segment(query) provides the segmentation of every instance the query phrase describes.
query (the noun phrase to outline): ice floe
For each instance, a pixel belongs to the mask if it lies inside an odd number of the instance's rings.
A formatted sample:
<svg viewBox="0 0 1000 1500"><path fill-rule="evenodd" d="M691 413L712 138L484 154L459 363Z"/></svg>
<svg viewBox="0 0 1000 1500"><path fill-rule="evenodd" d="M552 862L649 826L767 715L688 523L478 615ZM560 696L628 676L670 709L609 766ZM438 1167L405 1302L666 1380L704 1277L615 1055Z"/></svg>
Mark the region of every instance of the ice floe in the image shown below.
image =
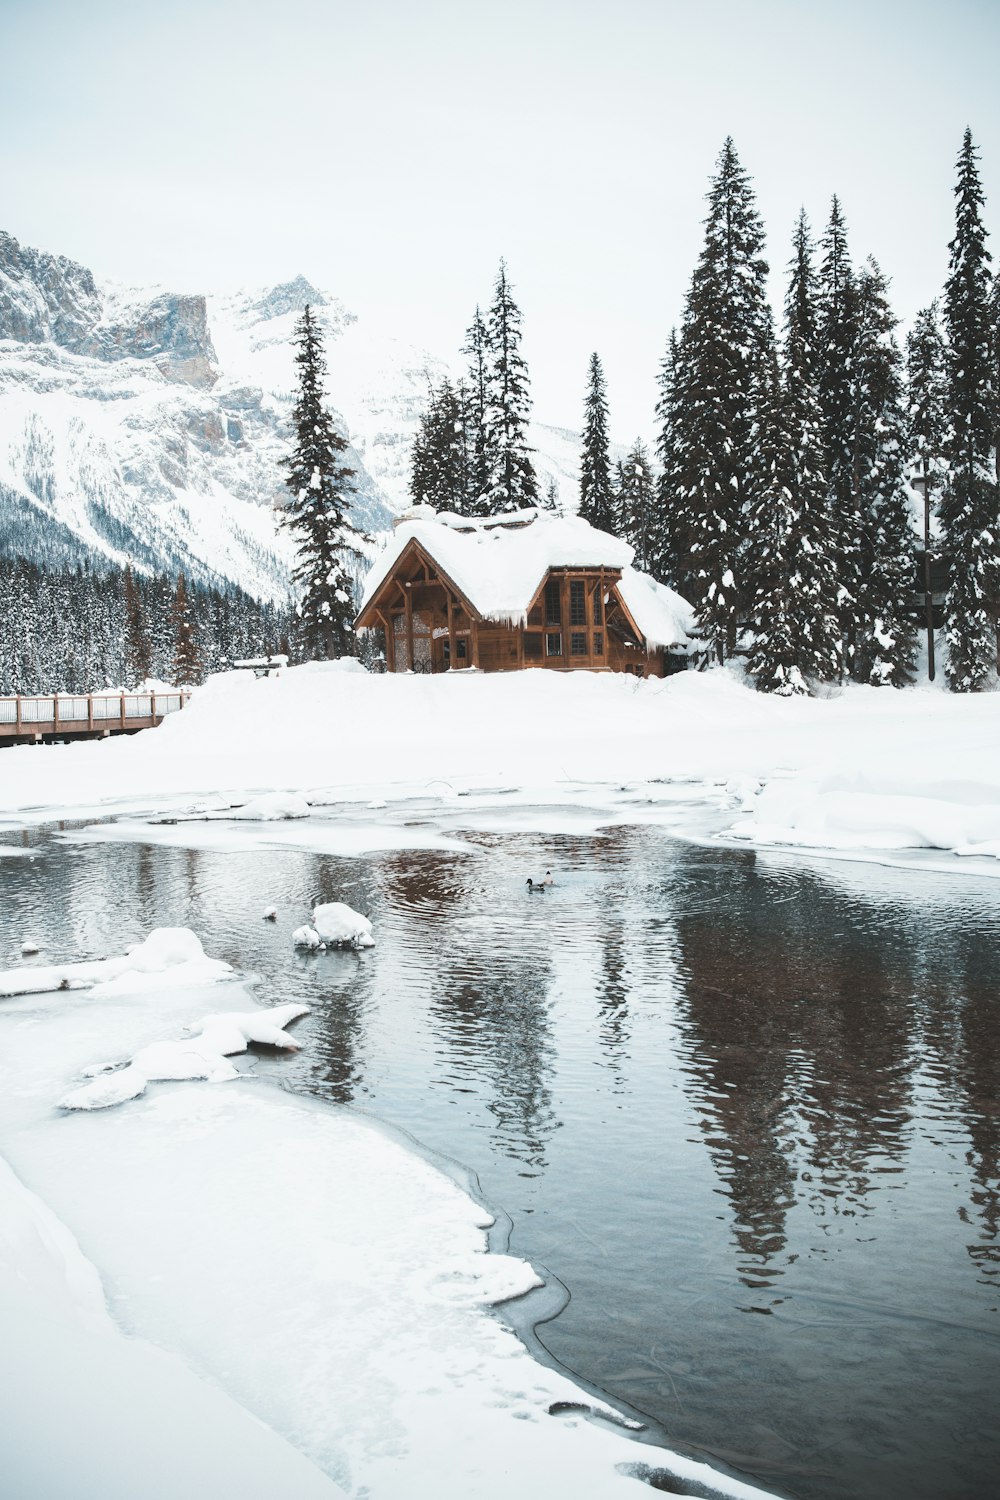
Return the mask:
<svg viewBox="0 0 1000 1500"><path fill-rule="evenodd" d="M47 966L28 966L0 971L0 997L69 989L87 989L93 994L132 993L169 987L201 985L230 977L234 971L227 962L208 958L199 939L189 928L172 927L155 929L144 940L119 957Z"/></svg>

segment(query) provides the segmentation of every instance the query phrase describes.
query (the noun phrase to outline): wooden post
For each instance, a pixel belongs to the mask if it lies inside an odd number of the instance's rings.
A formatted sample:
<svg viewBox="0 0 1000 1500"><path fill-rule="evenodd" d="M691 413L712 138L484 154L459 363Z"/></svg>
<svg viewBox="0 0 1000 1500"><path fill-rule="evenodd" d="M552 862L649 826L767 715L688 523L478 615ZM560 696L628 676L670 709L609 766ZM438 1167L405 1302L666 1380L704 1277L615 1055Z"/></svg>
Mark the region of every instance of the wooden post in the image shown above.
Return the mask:
<svg viewBox="0 0 1000 1500"><path fill-rule="evenodd" d="M126 726L126 701L124 692L122 692L120 700L120 725L123 730Z"/></svg>
<svg viewBox="0 0 1000 1500"><path fill-rule="evenodd" d="M478 625L475 620L471 620L471 638L472 666L477 669L480 667L479 651Z"/></svg>
<svg viewBox="0 0 1000 1500"><path fill-rule="evenodd" d="M456 652L457 648L454 624L453 600L449 591L446 595L449 653L449 670L455 670L457 661Z"/></svg>
<svg viewBox="0 0 1000 1500"><path fill-rule="evenodd" d="M387 670L394 673L396 672L395 636L391 616L387 616L379 610L376 614L382 626L385 642L386 662Z"/></svg>
<svg viewBox="0 0 1000 1500"><path fill-rule="evenodd" d="M16 730L16 734L20 735L22 728L22 701L20 695L15 698L16 708L16 716L15 720Z"/></svg>
<svg viewBox="0 0 1000 1500"><path fill-rule="evenodd" d="M412 605L412 592L408 584L405 590L405 622L406 634L407 668L412 674L414 670L413 614Z"/></svg>
<svg viewBox="0 0 1000 1500"><path fill-rule="evenodd" d="M156 722L156 694L154 690L151 694L151 710L150 715L154 727Z"/></svg>
<svg viewBox="0 0 1000 1500"><path fill-rule="evenodd" d="M53 707L53 725L54 729L58 729L59 719L59 710L58 693L54 692L52 697Z"/></svg>
<svg viewBox="0 0 1000 1500"><path fill-rule="evenodd" d="M93 694L88 694L87 703L87 722L88 732L92 732L94 728Z"/></svg>
<svg viewBox="0 0 1000 1500"><path fill-rule="evenodd" d="M560 597L561 603L560 611L562 620L562 662L564 667L572 666L571 648L570 601L569 579L564 570L561 579Z"/></svg>

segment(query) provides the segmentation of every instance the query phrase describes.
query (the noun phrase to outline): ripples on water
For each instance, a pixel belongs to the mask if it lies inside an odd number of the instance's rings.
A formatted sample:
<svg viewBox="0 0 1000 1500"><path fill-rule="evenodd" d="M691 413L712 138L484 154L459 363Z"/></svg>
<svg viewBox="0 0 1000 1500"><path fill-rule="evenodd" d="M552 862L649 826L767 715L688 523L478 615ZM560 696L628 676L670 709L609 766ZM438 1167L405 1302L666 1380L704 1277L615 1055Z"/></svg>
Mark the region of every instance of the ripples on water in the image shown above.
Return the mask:
<svg viewBox="0 0 1000 1500"><path fill-rule="evenodd" d="M261 1001L305 998L315 1010L298 1028L306 1049L292 1060L261 1059L257 1070L273 1079L376 1114L478 1173L485 1196L513 1217L512 1249L551 1269L571 1290L570 1306L540 1334L556 1358L662 1424L673 1442L706 1450L808 1500L951 1500L991 1492L997 1471L999 1053L997 884L986 880L687 847L649 829L617 829L602 838L473 835L469 854L404 853L347 861L288 851L199 852L142 846L57 845L41 832L35 859L0 861L5 959L13 959L23 933L46 934L46 957L114 953L158 923L192 925L212 952L261 975ZM344 899L373 916L379 946L366 954L295 955L288 937L316 899ZM558 885L532 897L524 882L552 867ZM277 927L259 920L268 903L280 907Z"/></svg>

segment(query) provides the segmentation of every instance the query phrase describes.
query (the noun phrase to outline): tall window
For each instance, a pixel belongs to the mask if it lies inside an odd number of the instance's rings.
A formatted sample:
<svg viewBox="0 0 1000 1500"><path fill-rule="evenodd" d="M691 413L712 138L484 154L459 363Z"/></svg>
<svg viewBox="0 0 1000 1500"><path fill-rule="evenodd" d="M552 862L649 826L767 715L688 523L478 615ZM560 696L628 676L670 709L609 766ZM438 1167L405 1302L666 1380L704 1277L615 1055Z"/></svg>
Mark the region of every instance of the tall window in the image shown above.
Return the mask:
<svg viewBox="0 0 1000 1500"><path fill-rule="evenodd" d="M603 624L603 607L602 590L599 585L593 592L593 622L595 626Z"/></svg>
<svg viewBox="0 0 1000 1500"><path fill-rule="evenodd" d="M561 631L546 633L546 655L550 657L562 657L562 638Z"/></svg>
<svg viewBox="0 0 1000 1500"><path fill-rule="evenodd" d="M579 626L586 625L586 609L585 586L583 582L574 580L570 584L570 626Z"/></svg>
<svg viewBox="0 0 1000 1500"><path fill-rule="evenodd" d="M561 589L559 580L550 580L545 587L545 625L561 625Z"/></svg>

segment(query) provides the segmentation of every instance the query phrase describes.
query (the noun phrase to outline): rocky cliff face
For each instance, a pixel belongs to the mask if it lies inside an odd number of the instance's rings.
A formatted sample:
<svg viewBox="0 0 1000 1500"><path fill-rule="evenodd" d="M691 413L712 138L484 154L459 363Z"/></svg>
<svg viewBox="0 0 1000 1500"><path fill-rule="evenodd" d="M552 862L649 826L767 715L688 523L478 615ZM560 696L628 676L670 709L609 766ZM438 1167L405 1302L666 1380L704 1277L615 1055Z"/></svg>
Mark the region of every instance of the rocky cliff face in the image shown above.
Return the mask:
<svg viewBox="0 0 1000 1500"><path fill-rule="evenodd" d="M382 531L407 501L411 445L432 384L449 372L444 362L402 340L377 336L339 302L300 276L278 286L222 297L136 290L100 283L86 267L27 247L0 231L0 552L19 552L51 564L109 559L145 570L184 571L204 581L232 580L264 599L287 595L292 557L290 536L275 523L285 495L281 473L291 445L290 418L295 379L291 336L300 311L309 302L324 333L331 409L350 442L347 460L356 473L355 521L366 532ZM541 476L571 481L579 450L576 436L536 427L532 435Z"/></svg>

